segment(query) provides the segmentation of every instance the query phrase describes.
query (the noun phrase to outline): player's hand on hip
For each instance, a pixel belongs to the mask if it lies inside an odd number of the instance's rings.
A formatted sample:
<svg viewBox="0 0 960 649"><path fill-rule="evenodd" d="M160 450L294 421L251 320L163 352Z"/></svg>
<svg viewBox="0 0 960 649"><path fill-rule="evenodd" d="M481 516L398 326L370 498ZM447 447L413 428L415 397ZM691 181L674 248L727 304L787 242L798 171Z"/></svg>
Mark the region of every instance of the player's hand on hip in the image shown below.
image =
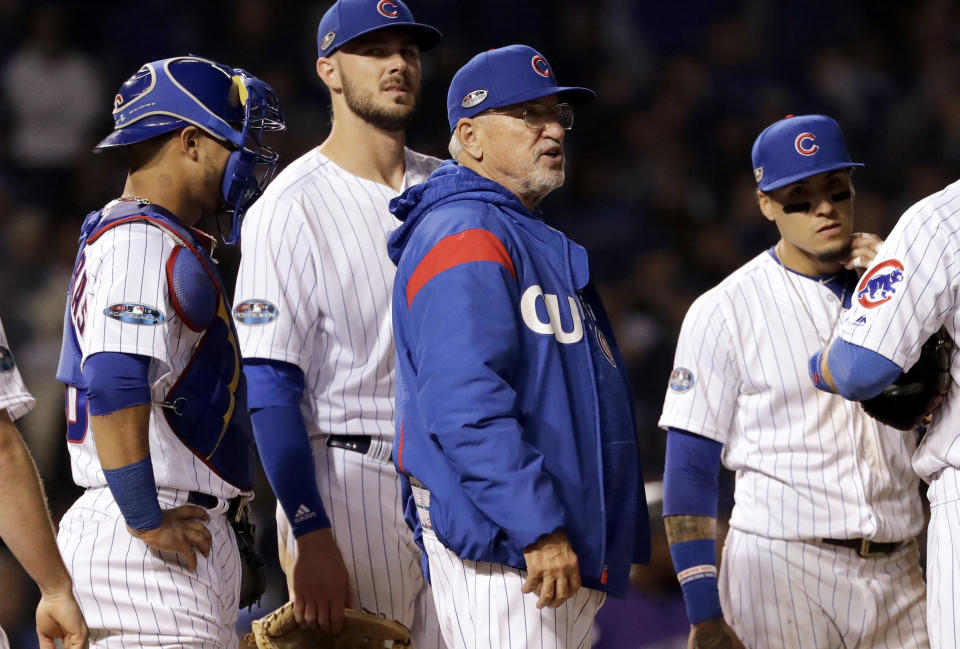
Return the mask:
<svg viewBox="0 0 960 649"><path fill-rule="evenodd" d="M692 626L688 641L688 649L746 649L731 627L721 618L713 618Z"/></svg>
<svg viewBox="0 0 960 649"><path fill-rule="evenodd" d="M67 590L43 594L36 610L36 626L40 649L55 649L54 638L60 638L63 643L64 649L87 649L89 631L79 607L68 585Z"/></svg>
<svg viewBox="0 0 960 649"><path fill-rule="evenodd" d="M163 511L163 520L160 526L151 530L130 530L131 534L157 550L177 552L187 560L187 570L195 573L197 565L197 550L205 557L209 556L212 543L212 535L205 523L211 518L205 509L192 505L184 505Z"/></svg>
<svg viewBox="0 0 960 649"><path fill-rule="evenodd" d="M330 527L306 533L297 538L297 554L293 569L293 592L290 597L294 603L295 620L302 626L322 629L336 634L340 632L343 626L345 608L350 604L349 576Z"/></svg>
<svg viewBox="0 0 960 649"><path fill-rule="evenodd" d="M844 264L845 269L863 271L872 263L879 249L883 242L881 238L874 234L857 232L853 234L851 252Z"/></svg>
<svg viewBox="0 0 960 649"><path fill-rule="evenodd" d="M522 587L523 594L534 592L539 596L537 608L551 607L556 609L576 593L581 585L581 578L577 556L573 550L564 531L557 531L542 537L536 542L525 548L524 555L527 567L527 577Z"/></svg>

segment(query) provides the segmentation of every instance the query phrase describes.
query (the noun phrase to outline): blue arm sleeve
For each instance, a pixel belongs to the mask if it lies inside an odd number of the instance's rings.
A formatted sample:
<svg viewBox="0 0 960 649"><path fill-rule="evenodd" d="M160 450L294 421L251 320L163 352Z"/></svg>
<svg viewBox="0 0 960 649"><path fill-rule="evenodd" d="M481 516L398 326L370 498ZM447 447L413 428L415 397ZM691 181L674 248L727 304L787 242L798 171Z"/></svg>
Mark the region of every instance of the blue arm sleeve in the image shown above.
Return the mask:
<svg viewBox="0 0 960 649"><path fill-rule="evenodd" d="M668 431L665 468L664 472L663 515L698 515L717 518L719 492L718 479L721 463L722 444L699 435L670 427Z"/></svg>
<svg viewBox="0 0 960 649"><path fill-rule="evenodd" d="M831 345L827 361L829 369L838 392L848 400L860 401L874 397L899 377L902 371L898 365L878 353L837 338Z"/></svg>
<svg viewBox="0 0 960 649"><path fill-rule="evenodd" d="M90 415L100 416L138 405L150 403L151 397L148 375L151 358L146 356L112 352L102 352L90 356L84 364L83 370Z"/></svg>
<svg viewBox="0 0 960 649"><path fill-rule="evenodd" d="M285 362L262 359L245 360L244 369L248 384L248 399L256 442L267 478L290 523L295 537L317 529L330 527L318 490L312 449L299 403L305 389L305 380L302 370L294 365Z"/></svg>

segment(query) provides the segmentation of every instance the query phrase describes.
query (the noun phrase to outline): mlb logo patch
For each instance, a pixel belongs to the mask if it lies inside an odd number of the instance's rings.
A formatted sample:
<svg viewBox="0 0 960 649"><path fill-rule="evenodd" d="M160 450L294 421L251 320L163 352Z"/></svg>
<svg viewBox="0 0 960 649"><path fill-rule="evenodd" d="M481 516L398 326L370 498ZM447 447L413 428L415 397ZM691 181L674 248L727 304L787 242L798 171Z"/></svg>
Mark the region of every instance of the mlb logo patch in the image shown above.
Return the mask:
<svg viewBox="0 0 960 649"><path fill-rule="evenodd" d="M695 385L695 378L693 373L689 369L682 367L677 367L671 372L668 385L670 389L675 392L682 393L690 390Z"/></svg>
<svg viewBox="0 0 960 649"><path fill-rule="evenodd" d="M273 321L277 318L279 312L277 307L268 301L260 299L250 299L236 305L233 311L234 318L239 323L247 325L263 325Z"/></svg>

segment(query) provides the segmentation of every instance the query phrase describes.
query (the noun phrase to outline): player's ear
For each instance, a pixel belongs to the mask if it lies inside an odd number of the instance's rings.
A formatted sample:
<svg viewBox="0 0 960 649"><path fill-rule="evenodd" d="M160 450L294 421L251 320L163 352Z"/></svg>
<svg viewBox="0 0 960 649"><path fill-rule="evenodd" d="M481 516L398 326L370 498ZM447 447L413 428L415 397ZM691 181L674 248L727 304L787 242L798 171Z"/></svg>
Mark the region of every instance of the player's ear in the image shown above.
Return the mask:
<svg viewBox="0 0 960 649"><path fill-rule="evenodd" d="M188 156L191 160L196 161L200 158L200 150L203 134L201 130L195 126L191 125L180 130L178 136L177 141L180 149L183 154Z"/></svg>
<svg viewBox="0 0 960 649"><path fill-rule="evenodd" d="M332 57L321 57L317 59L316 66L317 75L325 85L329 88L331 92L339 92L342 88L339 67Z"/></svg>
<svg viewBox="0 0 960 649"><path fill-rule="evenodd" d="M756 189L756 197L758 205L765 218L772 222L775 221L773 208L772 204L772 200L769 196L759 189Z"/></svg>
<svg viewBox="0 0 960 649"><path fill-rule="evenodd" d="M458 121L454 131L457 135L464 153L477 160L481 160L483 156L483 151L482 140L478 121L470 118L463 118Z"/></svg>

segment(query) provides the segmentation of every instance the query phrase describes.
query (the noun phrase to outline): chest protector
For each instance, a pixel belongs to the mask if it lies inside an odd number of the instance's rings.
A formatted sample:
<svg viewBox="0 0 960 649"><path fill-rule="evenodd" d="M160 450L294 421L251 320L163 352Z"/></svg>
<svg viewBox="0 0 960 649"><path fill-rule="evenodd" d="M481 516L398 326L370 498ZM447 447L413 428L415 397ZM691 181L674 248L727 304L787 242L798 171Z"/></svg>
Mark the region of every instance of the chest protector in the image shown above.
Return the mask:
<svg viewBox="0 0 960 649"><path fill-rule="evenodd" d="M75 287L83 263L85 247L113 227L132 222L146 223L159 228L171 235L177 244L166 263L166 273L171 306L186 327L202 334L192 350L191 358L164 397L163 414L176 436L215 473L227 482L242 490L253 489L253 438L246 398L247 392L235 329L228 306L229 302L209 251L198 242L206 234L188 231L161 207L133 202L121 202L87 216L82 228L79 250L65 315L63 344L56 378L84 393L86 386L81 369L82 356L71 316Z"/></svg>

